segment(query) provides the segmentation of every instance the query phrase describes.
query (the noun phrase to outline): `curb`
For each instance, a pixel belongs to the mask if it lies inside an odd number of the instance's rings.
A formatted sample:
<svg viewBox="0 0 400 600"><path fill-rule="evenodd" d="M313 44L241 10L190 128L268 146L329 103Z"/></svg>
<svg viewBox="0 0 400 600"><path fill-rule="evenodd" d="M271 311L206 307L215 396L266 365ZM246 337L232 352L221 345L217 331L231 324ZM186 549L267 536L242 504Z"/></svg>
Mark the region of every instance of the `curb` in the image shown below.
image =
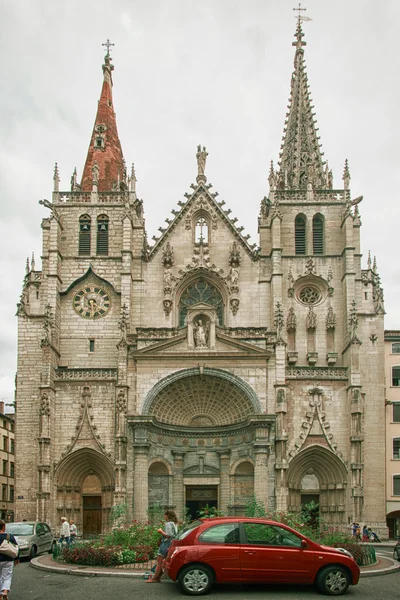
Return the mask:
<svg viewBox="0 0 400 600"><path fill-rule="evenodd" d="M64 566L45 565L40 562L40 556L30 560L30 566L36 569L60 574L89 577L121 577L142 579L146 571L133 572L131 571L113 570L92 570L86 567L76 567L72 565ZM392 563L392 565L381 569L361 570L360 577L373 577L385 575L400 571L400 564L388 557L383 557Z"/></svg>
<svg viewBox="0 0 400 600"><path fill-rule="evenodd" d="M383 557L386 560L391 562L393 564L388 567L377 569L366 570L364 571L361 570L360 577L372 577L390 574L395 572L400 571L400 563L392 559L393 558Z"/></svg>
<svg viewBox="0 0 400 600"><path fill-rule="evenodd" d="M145 571L136 572L117 570L112 571L98 570L91 570L86 567L62 566L45 565L39 562L41 557L36 557L30 561L30 566L38 570L46 571L60 574L89 577L110 577L114 576L123 577L143 578Z"/></svg>

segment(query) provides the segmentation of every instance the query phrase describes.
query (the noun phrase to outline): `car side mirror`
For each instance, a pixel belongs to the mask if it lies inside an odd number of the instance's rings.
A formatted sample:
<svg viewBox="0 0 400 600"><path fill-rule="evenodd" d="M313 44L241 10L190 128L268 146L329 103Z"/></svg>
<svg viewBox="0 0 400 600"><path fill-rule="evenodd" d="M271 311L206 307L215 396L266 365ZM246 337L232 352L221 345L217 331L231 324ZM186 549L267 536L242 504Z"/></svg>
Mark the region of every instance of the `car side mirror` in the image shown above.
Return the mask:
<svg viewBox="0 0 400 600"><path fill-rule="evenodd" d="M301 542L301 546L302 548L306 548L307 547L307 543L306 540L302 539Z"/></svg>

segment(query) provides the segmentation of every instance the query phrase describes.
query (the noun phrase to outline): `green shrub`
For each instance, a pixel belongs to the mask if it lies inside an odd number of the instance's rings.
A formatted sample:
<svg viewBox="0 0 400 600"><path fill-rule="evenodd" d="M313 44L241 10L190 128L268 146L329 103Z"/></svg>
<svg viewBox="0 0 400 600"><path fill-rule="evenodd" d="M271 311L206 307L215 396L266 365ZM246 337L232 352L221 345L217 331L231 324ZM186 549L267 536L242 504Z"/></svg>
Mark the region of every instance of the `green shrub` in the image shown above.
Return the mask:
<svg viewBox="0 0 400 600"><path fill-rule="evenodd" d="M147 522L133 521L129 526L125 527L115 528L109 533L104 536L103 543L106 546L117 546L130 547L139 545L143 545L152 547L154 551L158 548L158 544L160 536L157 530L161 523L154 525Z"/></svg>

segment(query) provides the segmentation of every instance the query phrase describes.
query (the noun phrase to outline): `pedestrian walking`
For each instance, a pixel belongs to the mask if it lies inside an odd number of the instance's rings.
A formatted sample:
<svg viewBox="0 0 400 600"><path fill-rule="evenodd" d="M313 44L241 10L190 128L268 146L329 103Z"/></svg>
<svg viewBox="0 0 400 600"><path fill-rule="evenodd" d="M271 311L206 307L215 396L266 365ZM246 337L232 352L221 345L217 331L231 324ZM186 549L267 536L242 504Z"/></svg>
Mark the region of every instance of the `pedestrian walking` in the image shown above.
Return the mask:
<svg viewBox="0 0 400 600"><path fill-rule="evenodd" d="M178 520L174 511L170 510L166 510L164 515L165 523L164 529L160 528L158 529L158 533L162 536L158 551L157 560L157 565L153 576L146 581L149 583L159 583L162 575L162 563L165 557L167 556L169 547L173 539L177 533L177 524Z"/></svg>
<svg viewBox="0 0 400 600"><path fill-rule="evenodd" d="M369 534L367 525L366 524L363 526L362 535L362 542L369 542Z"/></svg>
<svg viewBox="0 0 400 600"><path fill-rule="evenodd" d="M61 517L61 524L60 533L59 544L63 544L65 541L68 546L70 543L70 526L66 518L67 517Z"/></svg>
<svg viewBox="0 0 400 600"><path fill-rule="evenodd" d="M18 562L17 558L13 558L7 555L0 553L0 583L1 585L0 600L8 600L8 592L10 591L13 572L14 564L17 564ZM0 520L0 544L6 539L14 545L18 546L17 541L13 534L6 534L5 529L6 524L4 520Z"/></svg>
<svg viewBox="0 0 400 600"><path fill-rule="evenodd" d="M77 534L77 528L74 522L74 520L70 520L69 524L70 526L70 544L75 543Z"/></svg>

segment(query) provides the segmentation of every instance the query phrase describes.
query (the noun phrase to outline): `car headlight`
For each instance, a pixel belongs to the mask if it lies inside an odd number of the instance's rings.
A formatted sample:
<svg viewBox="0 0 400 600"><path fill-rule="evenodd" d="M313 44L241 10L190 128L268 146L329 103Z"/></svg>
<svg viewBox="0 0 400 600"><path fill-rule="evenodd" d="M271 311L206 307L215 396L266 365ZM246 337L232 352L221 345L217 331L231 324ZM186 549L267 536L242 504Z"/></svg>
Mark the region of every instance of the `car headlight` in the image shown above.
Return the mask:
<svg viewBox="0 0 400 600"><path fill-rule="evenodd" d="M173 549L173 550L170 556L169 555L169 560L173 560L171 559L177 554L178 550L178 548L177 548Z"/></svg>
<svg viewBox="0 0 400 600"><path fill-rule="evenodd" d="M336 548L336 550L340 551L342 553L351 558L355 558L353 556L347 549L343 548Z"/></svg>
<svg viewBox="0 0 400 600"><path fill-rule="evenodd" d="M18 546L29 546L29 542L26 540L22 539L18 539Z"/></svg>

